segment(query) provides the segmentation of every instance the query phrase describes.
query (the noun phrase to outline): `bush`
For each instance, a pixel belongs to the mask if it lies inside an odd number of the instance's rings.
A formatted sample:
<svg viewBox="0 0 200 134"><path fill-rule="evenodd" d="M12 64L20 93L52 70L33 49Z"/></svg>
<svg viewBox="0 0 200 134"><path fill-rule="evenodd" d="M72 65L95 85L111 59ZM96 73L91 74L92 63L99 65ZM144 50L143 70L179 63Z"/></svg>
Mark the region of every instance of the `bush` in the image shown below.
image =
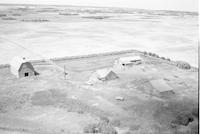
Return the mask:
<svg viewBox="0 0 200 134"><path fill-rule="evenodd" d="M166 60L165 57L161 57L161 59Z"/></svg>
<svg viewBox="0 0 200 134"><path fill-rule="evenodd" d="M142 53L145 55L149 54L145 51Z"/></svg>
<svg viewBox="0 0 200 134"><path fill-rule="evenodd" d="M178 67L182 69L191 69L191 67L189 63L182 61L178 61L176 62L177 66Z"/></svg>
<svg viewBox="0 0 200 134"><path fill-rule="evenodd" d="M149 56L152 56L152 54L153 53L149 52Z"/></svg>
<svg viewBox="0 0 200 134"><path fill-rule="evenodd" d="M104 123L98 123L96 124L90 124L85 127L83 131L85 133L89 133L93 134L97 133L108 134L117 134L117 132L111 125Z"/></svg>
<svg viewBox="0 0 200 134"><path fill-rule="evenodd" d="M186 126L191 122L194 120L191 114L187 113L183 113L179 114L176 118L176 119L171 122L173 126L174 125L182 125Z"/></svg>
<svg viewBox="0 0 200 134"><path fill-rule="evenodd" d="M156 54L154 53L151 54L153 55L151 56L156 57Z"/></svg>
<svg viewBox="0 0 200 134"><path fill-rule="evenodd" d="M155 55L156 58L159 58L159 55Z"/></svg>
<svg viewBox="0 0 200 134"><path fill-rule="evenodd" d="M170 58L166 58L167 61L171 61L171 59Z"/></svg>

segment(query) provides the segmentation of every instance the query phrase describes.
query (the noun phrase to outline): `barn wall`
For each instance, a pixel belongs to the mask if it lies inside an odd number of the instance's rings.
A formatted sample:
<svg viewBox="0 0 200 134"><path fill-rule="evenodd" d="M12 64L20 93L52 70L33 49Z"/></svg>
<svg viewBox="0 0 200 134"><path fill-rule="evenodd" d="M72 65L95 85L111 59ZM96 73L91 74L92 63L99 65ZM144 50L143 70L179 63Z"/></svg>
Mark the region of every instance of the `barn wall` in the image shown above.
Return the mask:
<svg viewBox="0 0 200 134"><path fill-rule="evenodd" d="M118 78L116 74L111 71L106 77L105 80L112 80Z"/></svg>
<svg viewBox="0 0 200 134"><path fill-rule="evenodd" d="M30 69L25 66L27 65L23 65L19 73L19 77L21 78L22 77L26 77L24 75L25 73L29 73L29 76L34 76L34 71L33 71Z"/></svg>

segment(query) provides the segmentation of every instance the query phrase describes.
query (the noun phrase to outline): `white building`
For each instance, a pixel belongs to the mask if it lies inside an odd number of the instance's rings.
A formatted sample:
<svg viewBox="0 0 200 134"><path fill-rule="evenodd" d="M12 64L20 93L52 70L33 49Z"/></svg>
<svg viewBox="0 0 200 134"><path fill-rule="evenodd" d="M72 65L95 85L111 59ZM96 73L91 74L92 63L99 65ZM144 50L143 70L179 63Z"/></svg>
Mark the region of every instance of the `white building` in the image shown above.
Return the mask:
<svg viewBox="0 0 200 134"><path fill-rule="evenodd" d="M113 71L110 69L98 69L100 70L96 70L91 76L88 82L87 83L92 85L93 84L99 82L111 80L118 78L117 74Z"/></svg>
<svg viewBox="0 0 200 134"><path fill-rule="evenodd" d="M158 92L160 92L158 93L162 96L169 96L175 94L175 92L174 92L172 87L170 87L163 79L159 79L157 80L151 80L150 82L154 89Z"/></svg>
<svg viewBox="0 0 200 134"><path fill-rule="evenodd" d="M126 66L137 65L142 63L142 58L139 56L133 56L129 57L125 57L119 58L116 62L115 60L115 65L125 66L124 67Z"/></svg>

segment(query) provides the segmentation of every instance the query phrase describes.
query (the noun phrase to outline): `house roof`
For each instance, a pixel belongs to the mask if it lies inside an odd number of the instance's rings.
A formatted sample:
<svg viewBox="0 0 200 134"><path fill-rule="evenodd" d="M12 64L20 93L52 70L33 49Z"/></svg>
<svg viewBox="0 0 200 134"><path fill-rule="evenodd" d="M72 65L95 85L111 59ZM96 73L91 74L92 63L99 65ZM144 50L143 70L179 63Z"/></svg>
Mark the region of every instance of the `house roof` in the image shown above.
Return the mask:
<svg viewBox="0 0 200 134"><path fill-rule="evenodd" d="M100 79L105 79L103 78L109 77L107 76L111 73L115 73L114 74L116 73L114 72L110 69L100 69L98 70L97 70L93 73L92 74L88 81L87 80L87 84L93 84L97 82L100 82ZM116 76L117 78L117 75Z"/></svg>
<svg viewBox="0 0 200 134"><path fill-rule="evenodd" d="M97 75L101 78L103 78L107 76L112 70L108 69L98 69L100 70L96 70Z"/></svg>
<svg viewBox="0 0 200 134"><path fill-rule="evenodd" d="M115 73L110 69L98 69L100 70L96 70L96 74L97 74L99 78L104 78L111 72Z"/></svg>
<svg viewBox="0 0 200 134"><path fill-rule="evenodd" d="M162 92L169 91L173 90L172 87L170 87L163 79L159 79L157 80L151 80L150 82L151 84L157 91Z"/></svg>
<svg viewBox="0 0 200 134"><path fill-rule="evenodd" d="M123 57L119 59L120 61L125 62L129 62L137 60L141 60L141 57L139 56L132 56L128 57Z"/></svg>

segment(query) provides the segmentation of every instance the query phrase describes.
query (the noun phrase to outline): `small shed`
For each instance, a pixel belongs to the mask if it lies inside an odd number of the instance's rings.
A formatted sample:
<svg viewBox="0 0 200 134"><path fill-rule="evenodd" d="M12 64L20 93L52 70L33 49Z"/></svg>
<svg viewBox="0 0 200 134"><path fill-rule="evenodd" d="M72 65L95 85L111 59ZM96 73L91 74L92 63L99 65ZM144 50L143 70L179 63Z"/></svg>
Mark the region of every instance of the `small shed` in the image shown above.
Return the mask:
<svg viewBox="0 0 200 134"><path fill-rule="evenodd" d="M173 87L170 87L163 79L159 79L157 80L151 80L150 82L153 87L158 91L161 96L169 96L175 94L175 93L172 88Z"/></svg>
<svg viewBox="0 0 200 134"><path fill-rule="evenodd" d="M110 69L101 69L96 71L97 77L98 79L104 81L108 80L112 80L118 78L117 74L113 71Z"/></svg>
<svg viewBox="0 0 200 134"><path fill-rule="evenodd" d="M117 64L123 66L137 65L142 63L142 58L139 56L133 56L129 57L123 57L118 59L115 64Z"/></svg>
<svg viewBox="0 0 200 134"><path fill-rule="evenodd" d="M14 57L11 61L10 65L10 69L11 73L15 75L17 78L26 77L37 75L39 74L34 70L34 68L31 63L22 58L16 57Z"/></svg>
<svg viewBox="0 0 200 134"><path fill-rule="evenodd" d="M98 69L100 70L96 70L91 76L88 82L86 83L91 84L93 84L97 82L104 81L113 80L118 78L117 74L112 70L110 69Z"/></svg>

